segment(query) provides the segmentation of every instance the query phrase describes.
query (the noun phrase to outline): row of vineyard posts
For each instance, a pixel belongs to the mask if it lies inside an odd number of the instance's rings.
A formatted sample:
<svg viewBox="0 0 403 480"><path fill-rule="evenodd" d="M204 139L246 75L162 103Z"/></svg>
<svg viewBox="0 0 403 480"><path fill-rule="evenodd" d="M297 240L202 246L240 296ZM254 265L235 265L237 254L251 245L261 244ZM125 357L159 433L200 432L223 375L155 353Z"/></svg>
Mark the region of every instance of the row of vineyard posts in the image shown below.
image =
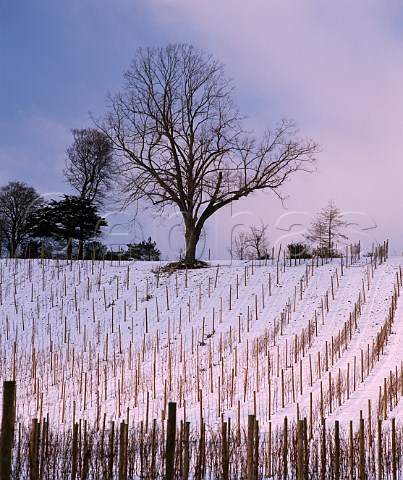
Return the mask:
<svg viewBox="0 0 403 480"><path fill-rule="evenodd" d="M41 479L46 478L58 478L81 479L100 478L125 480L129 478L164 478L168 480L213 478L227 480L234 478L253 480L273 477L286 480L293 478L300 480L315 478L321 479L397 479L403 470L403 427L392 418L387 424L380 419L375 421L375 426L365 422L361 411L357 429L351 420L346 426L336 420L332 426L323 418L319 427L312 432L307 426L307 418L297 419L297 423L289 423L287 417L272 431L270 423L268 434L259 432L259 422L254 415L249 415L247 429L240 438L231 430L230 419L221 422L221 431L207 433L205 424L191 434L189 421L177 427L175 402L169 402L165 442L163 433L157 430L155 421L152 429L147 436L144 432L143 425L136 431L129 432L128 424L124 421L120 424L119 432L115 432L115 426L113 421L108 430L104 427L98 435L85 423L74 423L72 434L52 432L49 427L49 419L33 420L30 429L24 431L19 423L18 433L15 428L16 387L14 381L8 381L3 384L3 411L0 441L0 479L5 480L16 478Z"/></svg>

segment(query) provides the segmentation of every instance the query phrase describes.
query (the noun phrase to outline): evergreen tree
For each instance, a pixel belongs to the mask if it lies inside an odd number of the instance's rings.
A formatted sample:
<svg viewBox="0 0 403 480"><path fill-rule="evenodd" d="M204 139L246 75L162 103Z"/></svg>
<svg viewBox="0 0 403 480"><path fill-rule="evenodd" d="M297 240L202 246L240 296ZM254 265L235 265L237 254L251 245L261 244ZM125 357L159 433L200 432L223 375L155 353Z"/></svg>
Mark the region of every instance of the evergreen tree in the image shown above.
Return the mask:
<svg viewBox="0 0 403 480"><path fill-rule="evenodd" d="M59 201L53 200L49 203L36 211L31 217L29 225L31 236L36 237L46 237L65 241L67 248L67 258L71 259L73 250L73 240L79 241L79 248L78 257L83 259L83 248L84 242L97 237L101 235L101 227L108 225L104 218L98 215L97 207L88 200L73 196L64 195L63 199Z"/></svg>
<svg viewBox="0 0 403 480"><path fill-rule="evenodd" d="M99 241L93 240L95 241L90 241L85 244L85 254L84 258L88 260L102 260L106 257L107 253L107 246L101 242Z"/></svg>
<svg viewBox="0 0 403 480"><path fill-rule="evenodd" d="M141 241L140 243L128 244L128 249L127 253L128 257L135 260L152 261L156 261L160 260L161 252L156 247L156 242L152 240L150 236L147 241Z"/></svg>
<svg viewBox="0 0 403 480"><path fill-rule="evenodd" d="M311 258L312 256L309 251L309 250L308 246L304 243L300 242L295 242L297 243L292 243L287 245L288 251L289 251L289 255L291 259L304 259Z"/></svg>

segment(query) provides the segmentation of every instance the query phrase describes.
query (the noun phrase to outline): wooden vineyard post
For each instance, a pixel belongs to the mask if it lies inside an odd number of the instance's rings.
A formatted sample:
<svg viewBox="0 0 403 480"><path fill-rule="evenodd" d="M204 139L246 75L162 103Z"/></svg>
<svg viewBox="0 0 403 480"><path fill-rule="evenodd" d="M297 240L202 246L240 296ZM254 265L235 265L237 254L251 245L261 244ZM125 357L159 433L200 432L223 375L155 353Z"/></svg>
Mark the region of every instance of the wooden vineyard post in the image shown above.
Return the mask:
<svg viewBox="0 0 403 480"><path fill-rule="evenodd" d="M313 393L311 390L310 394L310 398L309 417L309 439L311 440L313 437Z"/></svg>
<svg viewBox="0 0 403 480"><path fill-rule="evenodd" d="M77 475L78 458L78 423L74 423L73 428L73 435L72 456L72 461L71 480L75 480Z"/></svg>
<svg viewBox="0 0 403 480"><path fill-rule="evenodd" d="M38 478L39 470L39 453L40 431L40 425L37 419L33 419L32 422L31 434L30 443L30 479L35 480Z"/></svg>
<svg viewBox="0 0 403 480"><path fill-rule="evenodd" d="M335 474L334 476L335 480L339 480L340 478L340 437L339 422L337 419L335 422Z"/></svg>
<svg viewBox="0 0 403 480"><path fill-rule="evenodd" d="M303 433L304 439L303 443L304 445L304 479L308 479L309 477L309 461L310 463L309 454L308 433L308 426L307 419L305 416L303 419Z"/></svg>
<svg viewBox="0 0 403 480"><path fill-rule="evenodd" d="M258 477L259 467L259 424L258 420L255 419L254 426L254 471L253 476L254 480L258 480L259 476Z"/></svg>
<svg viewBox="0 0 403 480"><path fill-rule="evenodd" d="M3 384L3 408L1 429L0 442L0 478L3 480L10 480L12 472L12 453L14 438L15 411L16 391L16 385L15 381L5 381Z"/></svg>
<svg viewBox="0 0 403 480"><path fill-rule="evenodd" d="M354 447L353 428L353 423L351 420L349 423L349 450L350 470L350 477L354 479Z"/></svg>
<svg viewBox="0 0 403 480"><path fill-rule="evenodd" d="M268 419L270 422L271 418L271 382L270 375L271 373L269 369L268 374Z"/></svg>
<svg viewBox="0 0 403 480"><path fill-rule="evenodd" d="M364 423L364 417L363 419L361 416L359 426L360 424L359 431L359 456L360 460L359 465L359 479L361 480L365 480L365 439L364 434L365 436Z"/></svg>
<svg viewBox="0 0 403 480"><path fill-rule="evenodd" d="M108 472L109 478L113 478L113 474L114 454L114 421L111 422L110 443L110 447L108 455Z"/></svg>
<svg viewBox="0 0 403 480"><path fill-rule="evenodd" d="M270 478L272 475L272 465L271 456L272 442L271 423L269 420L268 431L268 443L267 462L267 476Z"/></svg>
<svg viewBox="0 0 403 480"><path fill-rule="evenodd" d="M219 270L219 263L217 266L215 278L214 285L214 289L218 288L217 287L218 278ZM186 270L186 275L187 273L187 268ZM186 287L187 289L187 284Z"/></svg>
<svg viewBox="0 0 403 480"><path fill-rule="evenodd" d="M175 454L176 432L176 406L177 406L175 402L168 402L168 416L167 427L166 450L166 480L173 480L175 471Z"/></svg>
<svg viewBox="0 0 403 480"><path fill-rule="evenodd" d="M378 439L378 457L377 461L378 465L377 471L378 469L378 480L382 480L383 478L383 471L382 460L383 456L382 439L382 420L378 418L378 429L377 433Z"/></svg>
<svg viewBox="0 0 403 480"><path fill-rule="evenodd" d="M288 476L288 427L288 423L286 415L284 418L283 439L283 480L287 480Z"/></svg>
<svg viewBox="0 0 403 480"><path fill-rule="evenodd" d="M321 480L325 480L326 476L326 423L325 418L322 418L322 432L321 453L321 477L320 475Z"/></svg>
<svg viewBox="0 0 403 480"><path fill-rule="evenodd" d="M320 383L320 418L323 418L324 416L323 399L323 389L322 380Z"/></svg>
<svg viewBox="0 0 403 480"><path fill-rule="evenodd" d="M205 431L205 425L203 419L201 421L201 435L199 445L199 468L198 472L200 480L204 479L205 472L206 452Z"/></svg>
<svg viewBox="0 0 403 480"><path fill-rule="evenodd" d="M153 421L152 434L151 456L151 469L150 473L152 478L155 478L155 474L156 454L156 423L157 421L154 417Z"/></svg>
<svg viewBox="0 0 403 480"><path fill-rule="evenodd" d="M247 480L254 480L254 439L255 417L254 415L248 415L248 431L247 454Z"/></svg>
<svg viewBox="0 0 403 480"><path fill-rule="evenodd" d="M228 453L229 452L228 443L227 423L222 421L222 460L223 480L228 480L229 478L228 474L229 472L229 460Z"/></svg>
<svg viewBox="0 0 403 480"><path fill-rule="evenodd" d="M241 439L241 435L240 418L241 418L240 411L240 400L238 400L237 405L237 444L239 447Z"/></svg>
<svg viewBox="0 0 403 480"><path fill-rule="evenodd" d="M297 429L297 480L304 480L304 467L305 463L304 458L304 420L298 420Z"/></svg>
<svg viewBox="0 0 403 480"><path fill-rule="evenodd" d="M189 470L190 459L189 452L189 440L190 422L185 422L184 427L184 448L183 467L182 480L188 480Z"/></svg>
<svg viewBox="0 0 403 480"><path fill-rule="evenodd" d="M285 407L285 395L284 378L284 369L282 369L281 372L281 399L282 403L281 404L283 410Z"/></svg>
<svg viewBox="0 0 403 480"><path fill-rule="evenodd" d="M39 475L39 480L42 480L44 476L45 460L45 456L48 450L48 420L44 419L43 418L42 426L42 430L41 451L40 463L39 468L40 466Z"/></svg>
<svg viewBox="0 0 403 480"><path fill-rule="evenodd" d="M122 420L120 428L120 441L119 464L119 480L127 480L127 447L128 447L127 443L128 435L128 425Z"/></svg>
<svg viewBox="0 0 403 480"><path fill-rule="evenodd" d="M302 397L303 393L303 367L302 358L300 361L300 370L299 374L300 386L300 394Z"/></svg>
<svg viewBox="0 0 403 480"><path fill-rule="evenodd" d="M178 459L177 463L179 467L180 478L182 478L183 468L183 446L184 426L184 420L181 420L180 423L179 435L179 439L178 446L179 444L178 455Z"/></svg>
<svg viewBox="0 0 403 480"><path fill-rule="evenodd" d="M81 463L81 477L83 480L87 480L88 476L89 466L90 456L90 452L88 446L87 424L87 420L84 420L83 437L82 449L83 453Z"/></svg>
<svg viewBox="0 0 403 480"><path fill-rule="evenodd" d="M396 437L395 422L395 418L391 418L391 433L392 437L391 441L392 451L392 480L396 480L397 478L397 467L396 446Z"/></svg>

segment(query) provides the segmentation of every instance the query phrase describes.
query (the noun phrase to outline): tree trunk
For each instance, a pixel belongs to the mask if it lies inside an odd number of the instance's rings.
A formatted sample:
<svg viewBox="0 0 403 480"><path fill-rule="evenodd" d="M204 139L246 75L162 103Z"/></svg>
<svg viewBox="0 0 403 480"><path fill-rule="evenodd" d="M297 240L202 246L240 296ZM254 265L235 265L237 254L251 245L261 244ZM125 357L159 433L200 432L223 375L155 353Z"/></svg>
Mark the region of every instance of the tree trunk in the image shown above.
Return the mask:
<svg viewBox="0 0 403 480"><path fill-rule="evenodd" d="M333 257L332 252L331 237L332 239L331 230L331 224L329 224L328 237L328 253L328 257Z"/></svg>
<svg viewBox="0 0 403 480"><path fill-rule="evenodd" d="M84 242L81 238L79 241L79 248L78 255L78 259L83 260L84 258Z"/></svg>
<svg viewBox="0 0 403 480"><path fill-rule="evenodd" d="M79 242L78 259L83 260L84 258L84 230L83 223L81 223L80 226L79 238Z"/></svg>
<svg viewBox="0 0 403 480"><path fill-rule="evenodd" d="M185 265L193 266L196 261L196 250L197 244L201 233L198 233L194 224L189 222L186 225L185 239L186 243L186 251L184 261Z"/></svg>
<svg viewBox="0 0 403 480"><path fill-rule="evenodd" d="M12 241L8 246L8 247L10 258L15 258L17 247L17 243Z"/></svg>
<svg viewBox="0 0 403 480"><path fill-rule="evenodd" d="M67 260L72 260L72 254L73 248L72 239L68 239L67 244Z"/></svg>

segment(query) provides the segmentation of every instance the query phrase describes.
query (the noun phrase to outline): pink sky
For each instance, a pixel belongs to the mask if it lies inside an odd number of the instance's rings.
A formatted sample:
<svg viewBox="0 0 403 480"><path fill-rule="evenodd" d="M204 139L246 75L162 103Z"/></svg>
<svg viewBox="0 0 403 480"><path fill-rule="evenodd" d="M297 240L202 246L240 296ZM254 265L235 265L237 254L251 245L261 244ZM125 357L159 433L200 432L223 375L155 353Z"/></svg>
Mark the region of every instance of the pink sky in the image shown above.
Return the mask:
<svg viewBox="0 0 403 480"><path fill-rule="evenodd" d="M266 194L246 200L221 214L208 224L208 244L218 255L225 254L230 240L227 232L238 223L252 224L269 223L272 244L285 233L275 227L277 222L304 222L332 199L342 211L353 211L358 223L357 230L370 224L378 227L356 235L373 242L391 238L392 249L398 253L403 251L402 207L403 93L403 9L401 2L379 2L364 0L352 2L235 0L152 0L147 3L126 0L89 2L85 5L75 0L63 9L45 0L43 8L23 1L19 11L12 9L4 15L4 42L3 78L0 88L4 109L0 119L2 134L0 146L0 184L15 178L30 182L43 193L67 190L61 176L66 149L71 142L70 129L89 125L88 110L101 115L105 110L105 96L108 90L115 91L122 85L122 71L128 67L138 46L186 42L210 52L225 64L227 74L234 79L236 101L249 117L249 126L259 132L283 117L294 118L302 135L314 138L323 147L318 159L318 175L297 175L284 191L290 196L284 209L274 195ZM139 217L147 235L161 235L162 249L168 252L169 244L160 233L160 219L151 221L144 215ZM27 67L26 75L13 75L12 67L19 65ZM168 217L164 223L168 233L176 220ZM15 36L16 24L27 38ZM63 59L59 70L53 70L59 56Z"/></svg>

